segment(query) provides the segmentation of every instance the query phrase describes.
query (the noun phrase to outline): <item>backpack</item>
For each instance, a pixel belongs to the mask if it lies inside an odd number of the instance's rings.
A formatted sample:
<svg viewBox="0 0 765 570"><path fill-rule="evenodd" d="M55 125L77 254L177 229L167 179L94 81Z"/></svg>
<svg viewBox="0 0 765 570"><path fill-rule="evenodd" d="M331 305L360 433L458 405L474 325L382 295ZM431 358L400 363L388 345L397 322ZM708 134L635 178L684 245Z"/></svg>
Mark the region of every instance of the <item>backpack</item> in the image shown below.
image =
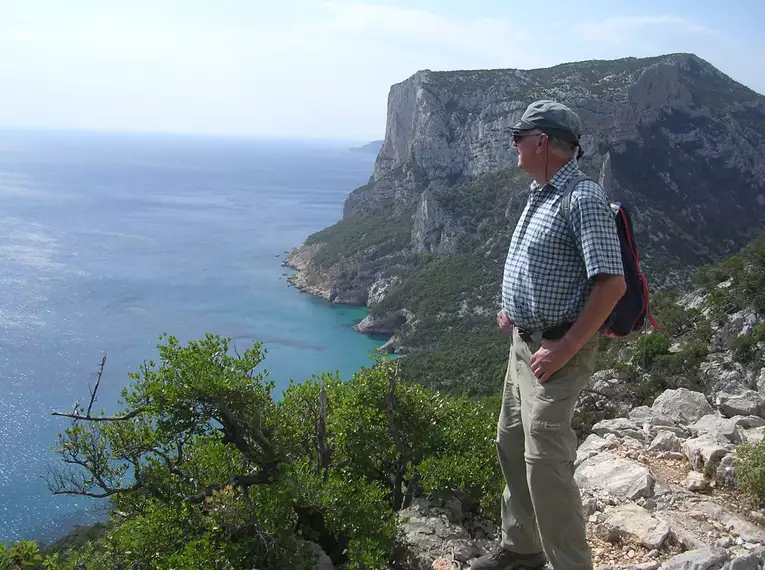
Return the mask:
<svg viewBox="0 0 765 570"><path fill-rule="evenodd" d="M624 276L627 288L625 293L615 306L610 315L600 329L606 337L625 337L634 332L642 330L647 319L654 329L660 329L651 312L650 308L647 281L641 269L638 250L629 213L622 203L617 202L609 204L614 215L621 248L621 254L624 271ZM569 223L570 205L571 195L576 185L583 180L592 180L589 176L581 175L572 179L567 185L564 191L561 204L561 212L565 220Z"/></svg>

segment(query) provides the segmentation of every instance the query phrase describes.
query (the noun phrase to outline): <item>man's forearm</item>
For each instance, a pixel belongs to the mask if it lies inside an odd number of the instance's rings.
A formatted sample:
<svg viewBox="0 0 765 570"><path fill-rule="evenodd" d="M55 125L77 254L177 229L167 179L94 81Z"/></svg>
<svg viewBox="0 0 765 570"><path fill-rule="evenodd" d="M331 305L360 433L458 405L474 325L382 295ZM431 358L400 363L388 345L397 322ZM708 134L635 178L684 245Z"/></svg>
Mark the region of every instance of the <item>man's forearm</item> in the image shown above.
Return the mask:
<svg viewBox="0 0 765 570"><path fill-rule="evenodd" d="M615 305L622 297L627 289L623 276L619 275L598 275L596 279L596 284L587 301L581 314L563 338L561 342L565 345L572 355L577 353L600 328L608 318Z"/></svg>

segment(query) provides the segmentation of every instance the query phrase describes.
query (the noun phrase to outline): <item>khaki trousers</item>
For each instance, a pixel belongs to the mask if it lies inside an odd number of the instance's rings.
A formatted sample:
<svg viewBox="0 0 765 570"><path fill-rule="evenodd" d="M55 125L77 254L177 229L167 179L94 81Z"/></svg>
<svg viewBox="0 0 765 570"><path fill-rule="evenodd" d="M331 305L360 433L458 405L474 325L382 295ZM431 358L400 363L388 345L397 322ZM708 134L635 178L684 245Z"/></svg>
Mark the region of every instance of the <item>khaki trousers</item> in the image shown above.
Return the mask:
<svg viewBox="0 0 765 570"><path fill-rule="evenodd" d="M530 358L542 343L537 342L525 343L514 329L513 340L505 381L502 407L498 424L497 450L506 485L502 502L502 546L517 553L536 553L544 550L554 570L592 570L591 553L587 543L580 491L574 480L574 462L576 457L577 441L571 422L578 397L592 375L598 350L597 334L560 370L542 385L530 369Z"/></svg>

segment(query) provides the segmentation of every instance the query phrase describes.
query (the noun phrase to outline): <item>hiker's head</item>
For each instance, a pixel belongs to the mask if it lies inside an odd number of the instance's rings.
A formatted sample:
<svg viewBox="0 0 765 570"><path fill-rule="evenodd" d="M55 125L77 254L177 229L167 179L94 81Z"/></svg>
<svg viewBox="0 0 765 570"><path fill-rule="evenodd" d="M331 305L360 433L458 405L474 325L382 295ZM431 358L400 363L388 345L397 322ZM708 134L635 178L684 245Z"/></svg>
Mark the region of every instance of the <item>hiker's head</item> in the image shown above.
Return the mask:
<svg viewBox="0 0 765 570"><path fill-rule="evenodd" d="M518 167L535 177L538 181L547 180L547 174L553 175L564 164L577 155L582 128L582 123L578 115L565 105L549 100L541 100L530 104L519 121L512 128L513 145L519 150Z"/></svg>

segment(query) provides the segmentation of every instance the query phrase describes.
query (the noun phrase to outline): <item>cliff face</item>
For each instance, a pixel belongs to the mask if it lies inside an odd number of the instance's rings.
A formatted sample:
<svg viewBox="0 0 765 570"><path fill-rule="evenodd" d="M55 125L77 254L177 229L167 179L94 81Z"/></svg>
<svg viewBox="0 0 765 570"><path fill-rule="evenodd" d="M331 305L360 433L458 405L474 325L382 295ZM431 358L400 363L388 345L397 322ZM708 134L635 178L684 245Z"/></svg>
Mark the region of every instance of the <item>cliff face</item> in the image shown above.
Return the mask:
<svg viewBox="0 0 765 570"><path fill-rule="evenodd" d="M525 201L528 179L516 169L516 154L510 143L509 130L532 100L548 98L560 101L578 111L585 125L583 169L593 175L600 174L612 199L625 202L631 209L645 268L653 288L679 282L689 268L734 252L765 229L765 98L728 78L708 63L688 53L651 58L569 63L546 69L437 72L421 71L390 89L386 133L370 183L352 192L346 201L343 218L331 235L314 235L310 244L326 243L323 263L303 264L302 272L323 276L313 279L354 293L345 295L364 304L377 280L400 276L399 288L404 287L415 265L410 256L430 255L442 258L464 251L496 260L504 255L512 228ZM360 240L347 240L351 226L376 217L381 228L397 224L397 233L379 241L364 233ZM306 253L300 249L287 259L288 265ZM490 187L500 176L503 187ZM408 308L417 311L402 301L396 309ZM493 301L482 298L484 308Z"/></svg>
<svg viewBox="0 0 765 570"><path fill-rule="evenodd" d="M345 216L362 214L377 207L415 205L428 185L448 185L465 176L478 176L515 165L515 151L509 143L509 127L518 120L529 102L538 98L552 98L568 104L580 114L586 127L584 166L597 171L606 155L611 153L613 176L611 194L635 206L640 229L659 248L667 248L695 258L699 253L713 255L729 252L720 241L730 239L739 247L763 226L762 209L765 197L765 98L730 80L707 63L691 55L675 55L658 58L566 64L549 69L528 71L510 70L463 72L420 72L390 90L386 138L376 162L372 187L351 195L345 208ZM672 234L691 242L670 248Z"/></svg>

